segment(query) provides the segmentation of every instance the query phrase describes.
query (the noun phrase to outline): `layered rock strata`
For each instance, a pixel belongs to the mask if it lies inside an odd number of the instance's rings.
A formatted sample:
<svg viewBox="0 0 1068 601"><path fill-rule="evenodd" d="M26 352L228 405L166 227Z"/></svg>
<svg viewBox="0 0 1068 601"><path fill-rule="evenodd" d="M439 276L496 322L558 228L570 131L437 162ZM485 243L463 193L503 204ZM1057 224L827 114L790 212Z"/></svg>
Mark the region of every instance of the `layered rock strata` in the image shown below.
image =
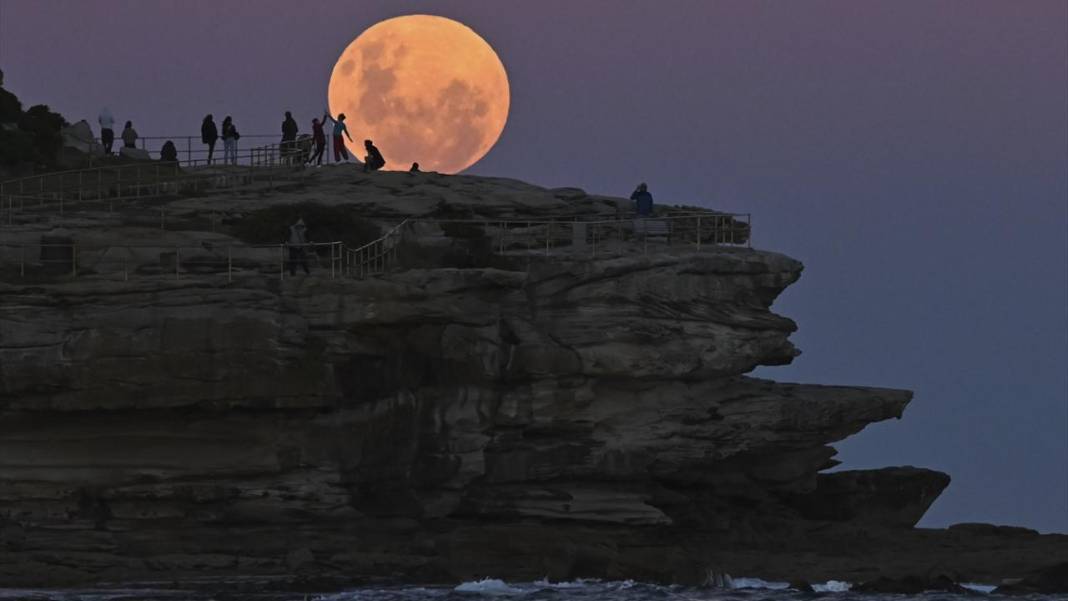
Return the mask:
<svg viewBox="0 0 1068 601"><path fill-rule="evenodd" d="M1063 538L1032 535L983 539L986 534L911 529L950 480L944 474L913 468L831 473L835 443L876 421L900 417L912 395L902 390L778 383L745 375L757 366L789 364L799 353L788 339L796 324L769 309L775 298L801 275L801 263L774 252L722 247L664 247L606 258L477 256L458 268L450 258L485 245L477 234L456 238L426 225L406 239L399 266L387 275L361 280L328 277L320 270L310 277L112 281L92 278L29 283L11 277L0 286L0 578L9 585L48 586L110 582L284 577L448 581L475 577L538 578L605 577L700 583L711 570L769 577L862 579L883 573L900 574L932 561L979 580L1035 565L1051 550L1068 548ZM466 213L533 214L567 203L592 213L617 207L574 191L544 191L505 180L426 178L424 187L333 172L273 203L310 198L381 215L384 187L400 190L405 203L441 208L439 192ZM65 226L77 237L145 235L133 227L100 228L115 217L99 214ZM246 211L248 199L174 199L176 210ZM374 190L334 199L328 183ZM993 566L990 547L1013 550L1014 558ZM170 231L167 235L199 241L201 232Z"/></svg>

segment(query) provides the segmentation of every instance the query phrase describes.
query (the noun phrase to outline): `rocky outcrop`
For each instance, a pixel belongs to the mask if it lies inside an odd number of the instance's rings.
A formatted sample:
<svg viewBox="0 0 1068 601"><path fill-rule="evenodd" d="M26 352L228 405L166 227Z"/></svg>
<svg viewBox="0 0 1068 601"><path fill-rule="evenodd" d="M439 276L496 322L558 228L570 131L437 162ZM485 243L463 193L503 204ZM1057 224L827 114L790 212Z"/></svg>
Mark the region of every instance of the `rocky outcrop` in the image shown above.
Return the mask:
<svg viewBox="0 0 1068 601"><path fill-rule="evenodd" d="M316 275L281 280L271 277L106 280L98 277L33 283L8 277L0 288L0 575L8 585L50 585L112 581L242 577L391 578L412 581L444 581L488 575L515 578L598 576L701 583L710 570L782 578L846 578L903 572L953 546L975 545L976 536L910 529L949 481L944 474L911 468L831 473L835 443L876 421L900 417L912 395L904 390L778 383L746 376L755 366L788 364L799 352L788 339L796 324L769 309L775 298L801 275L802 264L778 253L731 247L661 247L603 258L465 253L461 266L450 265L455 249L487 248L481 233L422 225L407 239L399 268L385 276L361 280ZM575 190L546 191L509 181L379 174L367 178L338 171L327 175L350 196L324 186L291 193L380 216L393 193L405 206L460 213L535 214L567 203L572 211L617 213L618 206ZM99 214L68 224L75 238L140 235L136 226L102 228L114 216ZM238 219L253 199L218 197L173 200L188 216L206 205ZM1022 563L1065 542L1036 536L1012 542ZM989 566L973 559L960 573L990 577ZM167 234L201 241L204 234L189 230Z"/></svg>

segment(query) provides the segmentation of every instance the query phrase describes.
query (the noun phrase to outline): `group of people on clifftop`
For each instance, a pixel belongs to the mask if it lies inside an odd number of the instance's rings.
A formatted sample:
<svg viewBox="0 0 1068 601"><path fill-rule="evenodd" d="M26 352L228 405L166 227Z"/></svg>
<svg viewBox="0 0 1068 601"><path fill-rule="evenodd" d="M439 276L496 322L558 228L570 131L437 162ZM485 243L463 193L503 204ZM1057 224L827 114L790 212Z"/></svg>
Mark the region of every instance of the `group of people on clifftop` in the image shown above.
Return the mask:
<svg viewBox="0 0 1068 601"><path fill-rule="evenodd" d="M237 164L237 142L241 137L233 121L232 117L228 115L223 119L221 136L224 144L223 164ZM212 114L207 114L202 122L201 131L202 142L208 146L207 164L211 164L216 143L220 137L220 132L216 125Z"/></svg>
<svg viewBox="0 0 1068 601"><path fill-rule="evenodd" d="M326 146L326 139L324 129L328 122L332 122L332 146L334 158L334 162L348 161L349 155L343 138L354 141L348 131L345 113L340 113L335 120L327 109L321 118L312 118L312 141L314 145L314 150L304 164L321 165ZM363 144L367 153L364 158L364 172L376 171L384 167L386 162L379 150L370 139L366 139ZM282 125L282 144L293 152L297 151L297 135L300 129L288 110Z"/></svg>
<svg viewBox="0 0 1068 601"><path fill-rule="evenodd" d="M114 128L115 120L110 110L106 107L100 111L98 118L98 122L101 128L101 144L103 145L105 155L112 155L115 137ZM139 137L136 131L133 127L132 121L127 120L125 124L120 136L124 148L136 148Z"/></svg>
<svg viewBox="0 0 1068 601"><path fill-rule="evenodd" d="M311 123L312 131L311 140L314 147L310 155L304 162L321 166L326 148L326 139L325 128L328 122L332 123L333 156L335 162L347 162L349 157L344 139L353 140L348 131L345 114L341 113L335 118L326 110L321 118L313 118ZM281 154L292 156L298 154L303 150L298 143L299 126L290 111L286 111L281 127ZM231 117L227 116L223 122L221 136L224 142L224 163L236 164L236 143L240 136ZM212 161L215 145L220 136L212 115L208 114L202 122L201 133L202 142L208 146L208 165ZM364 162L364 171L375 171L384 167L385 161L379 149L368 139L363 142L367 153Z"/></svg>
<svg viewBox="0 0 1068 601"><path fill-rule="evenodd" d="M298 137L300 129L290 111L286 111L282 124L281 152L283 156L294 156L310 150L310 155L303 163L321 166L327 143L325 129L331 123L334 162L348 162L349 154L345 141L354 142L347 128L345 114L341 113L335 118L326 110L322 117L312 119L311 148L301 147ZM237 164L237 143L241 136L237 129L232 116L226 115L220 127L216 125L213 114L207 114L201 124L201 141L207 148L207 164L213 164L216 144L221 137L223 144L223 164ZM109 108L103 108L97 118L101 129L100 140L106 155L112 155L115 138L114 124L115 120ZM381 170L386 163L381 151L368 138L364 143L365 152L363 170L367 172ZM139 137L130 120L126 122L120 137L125 148L136 148ZM160 149L160 161L178 161L178 151L172 140L167 140ZM416 165L412 171L419 171Z"/></svg>

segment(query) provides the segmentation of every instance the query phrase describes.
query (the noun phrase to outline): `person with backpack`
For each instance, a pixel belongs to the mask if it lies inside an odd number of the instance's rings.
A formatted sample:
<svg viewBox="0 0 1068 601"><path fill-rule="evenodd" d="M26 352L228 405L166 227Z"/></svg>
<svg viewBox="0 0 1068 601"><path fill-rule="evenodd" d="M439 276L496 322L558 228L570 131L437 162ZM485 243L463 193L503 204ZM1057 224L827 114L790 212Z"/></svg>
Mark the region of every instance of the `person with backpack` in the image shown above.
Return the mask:
<svg viewBox="0 0 1068 601"><path fill-rule="evenodd" d="M385 165L385 161L380 151L374 145L372 141L368 139L364 143L367 154L364 160L364 172L376 171L380 169Z"/></svg>
<svg viewBox="0 0 1068 601"><path fill-rule="evenodd" d="M211 165L215 144L219 137L218 131L216 125L213 120L213 115L209 114L203 119L201 131L202 137L202 142L208 146L207 164Z"/></svg>
<svg viewBox="0 0 1068 601"><path fill-rule="evenodd" d="M643 218L652 216L653 210L653 197L648 191L646 183L639 184L630 197L635 203L635 207L637 216Z"/></svg>
<svg viewBox="0 0 1068 601"><path fill-rule="evenodd" d="M222 138L224 142L224 164L237 164L237 142L241 136L234 125L231 116L226 116L222 124Z"/></svg>
<svg viewBox="0 0 1068 601"><path fill-rule="evenodd" d="M127 121L121 135L125 148L136 148L136 144L138 137L137 131L133 128L131 121Z"/></svg>
<svg viewBox="0 0 1068 601"><path fill-rule="evenodd" d="M322 120L314 118L312 123L313 135L313 141L315 145L315 151L308 160L306 164L310 164L314 161L318 167L322 165L322 157L325 149L326 143L324 130L324 126L328 115L324 115Z"/></svg>
<svg viewBox="0 0 1068 601"><path fill-rule="evenodd" d="M114 119L109 108L105 107L101 111L98 117L98 122L101 128L101 142L104 148L105 155L111 155L115 136L113 131Z"/></svg>

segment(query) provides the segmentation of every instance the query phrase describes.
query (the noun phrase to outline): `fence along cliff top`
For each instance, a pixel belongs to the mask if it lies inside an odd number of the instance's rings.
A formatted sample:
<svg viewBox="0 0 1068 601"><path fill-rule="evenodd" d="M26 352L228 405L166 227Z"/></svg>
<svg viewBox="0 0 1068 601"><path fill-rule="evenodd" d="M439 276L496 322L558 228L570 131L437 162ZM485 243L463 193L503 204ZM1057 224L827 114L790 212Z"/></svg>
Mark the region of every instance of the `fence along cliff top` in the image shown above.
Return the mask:
<svg viewBox="0 0 1068 601"><path fill-rule="evenodd" d="M378 238L356 249L338 241L315 244L311 255L325 275L328 262L330 277L364 277L384 273L396 266L400 243L408 238L448 237L451 229L476 227L499 255L597 257L649 252L650 244L680 245L698 250L704 245L750 245L751 215L699 212L652 218L521 220L474 220L410 217ZM7 215L0 223L11 225L17 212L46 213L63 217L68 208L106 203L108 211L124 210L134 201L198 192L206 188L236 189L260 186L273 191L278 183L302 180L308 171L278 144L247 150L248 164L237 166L216 166L185 171L176 163L149 162L40 174L0 183L0 207ZM0 243L0 267L6 277L27 278L35 274L76 277L95 276L126 280L131 277L168 276L175 278L222 275L228 283L238 276L287 277L286 245L245 245L226 238L209 244L190 245L127 243L96 245L54 240L31 244ZM160 206L160 226L166 228L165 206ZM212 214L212 232L217 222Z"/></svg>

